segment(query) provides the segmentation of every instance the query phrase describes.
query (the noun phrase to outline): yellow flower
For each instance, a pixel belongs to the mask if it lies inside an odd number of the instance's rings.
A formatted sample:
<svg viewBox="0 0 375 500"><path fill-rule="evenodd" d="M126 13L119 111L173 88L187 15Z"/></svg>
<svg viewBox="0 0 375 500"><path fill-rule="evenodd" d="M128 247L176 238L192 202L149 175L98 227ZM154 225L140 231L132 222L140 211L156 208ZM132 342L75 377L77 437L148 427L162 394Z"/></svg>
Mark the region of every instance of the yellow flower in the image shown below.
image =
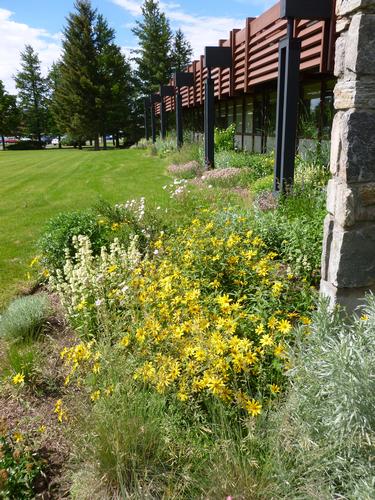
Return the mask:
<svg viewBox="0 0 375 500"><path fill-rule="evenodd" d="M255 331L256 333L256 334L260 335L264 333L265 331L264 323L263 325L262 323L258 325Z"/></svg>
<svg viewBox="0 0 375 500"><path fill-rule="evenodd" d="M110 274L114 272L115 270L116 272L117 266L118 265L114 265L110 266L107 270L107 273Z"/></svg>
<svg viewBox="0 0 375 500"><path fill-rule="evenodd" d="M310 325L312 322L313 321L309 318L305 316L301 316L301 318L300 318L303 325Z"/></svg>
<svg viewBox="0 0 375 500"><path fill-rule="evenodd" d="M362 320L360 321L367 321L369 320L369 316L365 314L363 314L360 319Z"/></svg>
<svg viewBox="0 0 375 500"><path fill-rule="evenodd" d="M23 373L17 373L14 377L13 375L12 381L14 385L19 385L24 383L25 379L25 377Z"/></svg>
<svg viewBox="0 0 375 500"><path fill-rule="evenodd" d="M76 306L76 310L79 311L83 310L86 307L87 303L85 299L84 299Z"/></svg>
<svg viewBox="0 0 375 500"><path fill-rule="evenodd" d="M46 269L44 269L42 274L43 274L44 277L48 278L50 276L50 272Z"/></svg>
<svg viewBox="0 0 375 500"><path fill-rule="evenodd" d="M46 429L46 426L45 425L41 425L40 427L39 425L38 432L42 434L45 433Z"/></svg>
<svg viewBox="0 0 375 500"><path fill-rule="evenodd" d="M111 226L112 231L116 231L120 228L120 224L118 223L113 223Z"/></svg>
<svg viewBox="0 0 375 500"><path fill-rule="evenodd" d="M280 344L276 346L274 350L274 355L279 358L284 358L285 356L285 347L281 344Z"/></svg>
<svg viewBox="0 0 375 500"><path fill-rule="evenodd" d="M271 384L270 386L270 390L272 394L277 394L281 392L281 390L279 386L275 384Z"/></svg>
<svg viewBox="0 0 375 500"><path fill-rule="evenodd" d="M107 396L109 396L113 394L114 389L113 385L108 386L104 391L104 394Z"/></svg>
<svg viewBox="0 0 375 500"><path fill-rule="evenodd" d="M284 334L288 334L292 329L292 325L289 321L284 319L284 320L279 321L278 327L278 331Z"/></svg>
<svg viewBox="0 0 375 500"><path fill-rule="evenodd" d="M265 335L263 335L260 340L260 343L263 347L268 346L272 346L274 342L271 336L267 334Z"/></svg>
<svg viewBox="0 0 375 500"><path fill-rule="evenodd" d="M130 342L130 336L131 335L127 334L119 341L119 345L125 348L129 346Z"/></svg>
<svg viewBox="0 0 375 500"><path fill-rule="evenodd" d="M13 435L14 440L18 443L24 441L24 437L22 433L18 432L15 432Z"/></svg>
<svg viewBox="0 0 375 500"><path fill-rule="evenodd" d="M279 297L281 293L283 288L283 284L280 282L275 282L273 286L272 287L272 295L275 297Z"/></svg>
<svg viewBox="0 0 375 500"><path fill-rule="evenodd" d="M260 414L262 410L262 406L260 403L253 399L246 401L245 407L247 411L250 415L254 417L259 415Z"/></svg>
<svg viewBox="0 0 375 500"><path fill-rule="evenodd" d="M33 267L39 262L40 258L41 257L37 256L35 257L31 260L31 261L29 265L29 267Z"/></svg>
<svg viewBox="0 0 375 500"><path fill-rule="evenodd" d="M64 419L66 420L67 418L65 410L63 408L63 403L61 399L60 399L56 401L56 402L54 410L54 413L56 413L57 417L59 423L62 423Z"/></svg>
<svg viewBox="0 0 375 500"><path fill-rule="evenodd" d="M100 390L97 390L93 392L90 397L91 401L95 402L96 401L100 398L101 392Z"/></svg>
<svg viewBox="0 0 375 500"><path fill-rule="evenodd" d="M100 371L100 363L96 362L97 363L94 363L92 370L94 374L98 374Z"/></svg>

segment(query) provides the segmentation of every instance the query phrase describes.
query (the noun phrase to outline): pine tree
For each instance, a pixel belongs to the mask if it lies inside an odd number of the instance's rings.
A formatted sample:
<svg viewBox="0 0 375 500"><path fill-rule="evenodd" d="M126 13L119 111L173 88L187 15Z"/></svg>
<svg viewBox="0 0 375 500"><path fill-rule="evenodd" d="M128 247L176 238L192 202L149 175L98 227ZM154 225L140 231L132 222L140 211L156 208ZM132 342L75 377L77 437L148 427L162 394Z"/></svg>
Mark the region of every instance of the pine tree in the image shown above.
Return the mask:
<svg viewBox="0 0 375 500"><path fill-rule="evenodd" d="M3 149L5 151L5 135L13 135L16 133L20 123L20 115L18 107L17 109L16 97L7 93L3 83L0 79L0 133Z"/></svg>
<svg viewBox="0 0 375 500"><path fill-rule="evenodd" d="M110 131L116 138L116 142L118 146L118 138L119 130L126 128L129 121L130 109L130 102L134 95L134 88L131 68L121 51L120 47L114 43L115 35L114 30L109 27L107 22L103 16L99 15L96 27L96 46L97 46L100 88L101 121L104 147L106 147L105 135Z"/></svg>
<svg viewBox="0 0 375 500"><path fill-rule="evenodd" d="M74 13L69 14L63 38L63 53L60 71L61 77L55 93L55 113L58 118L58 127L63 128L75 139L81 144L88 138L95 137L95 148L99 149L99 137L101 118L100 87L98 62L95 35L96 10L93 9L89 0L77 0Z"/></svg>
<svg viewBox="0 0 375 500"><path fill-rule="evenodd" d="M137 22L133 32L138 38L139 42L139 49L135 52L139 55L134 59L137 64L137 75L140 81L141 89L145 95L149 94L157 90L160 84L166 83L171 75L171 51L172 33L167 19L164 13L161 12L158 1L152 0L145 0L142 9L143 20Z"/></svg>
<svg viewBox="0 0 375 500"><path fill-rule="evenodd" d="M58 136L59 140L59 148L61 148L61 136L65 133L66 129L59 125L60 121L59 119L60 111L58 100L56 98L56 93L61 81L61 61L53 63L48 75L48 79L50 91L50 94L48 108L49 112L48 117L48 132L55 136Z"/></svg>
<svg viewBox="0 0 375 500"><path fill-rule="evenodd" d="M178 72L182 71L190 64L193 52L190 42L186 39L181 29L178 29L175 35L173 40L171 57L172 61L172 66L173 72Z"/></svg>
<svg viewBox="0 0 375 500"><path fill-rule="evenodd" d="M22 119L24 127L26 133L36 137L41 146L41 136L45 128L47 120L47 97L48 89L47 80L41 75L41 65L38 55L30 45L26 45L25 51L21 53L21 69L15 77L16 87L18 90L18 99L22 115Z"/></svg>

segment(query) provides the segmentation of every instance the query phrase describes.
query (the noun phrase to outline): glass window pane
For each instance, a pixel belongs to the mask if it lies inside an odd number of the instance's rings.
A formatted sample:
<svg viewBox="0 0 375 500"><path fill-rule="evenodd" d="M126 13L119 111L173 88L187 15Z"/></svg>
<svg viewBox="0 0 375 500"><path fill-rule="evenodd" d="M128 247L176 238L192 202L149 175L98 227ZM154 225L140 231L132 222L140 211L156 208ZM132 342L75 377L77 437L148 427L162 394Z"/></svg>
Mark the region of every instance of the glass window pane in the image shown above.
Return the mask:
<svg viewBox="0 0 375 500"><path fill-rule="evenodd" d="M245 133L248 134L252 134L253 130L253 112L254 114L253 100L252 96L248 96L246 97L245 108Z"/></svg>
<svg viewBox="0 0 375 500"><path fill-rule="evenodd" d="M238 134L242 134L243 116L243 103L242 99L236 101L236 131Z"/></svg>

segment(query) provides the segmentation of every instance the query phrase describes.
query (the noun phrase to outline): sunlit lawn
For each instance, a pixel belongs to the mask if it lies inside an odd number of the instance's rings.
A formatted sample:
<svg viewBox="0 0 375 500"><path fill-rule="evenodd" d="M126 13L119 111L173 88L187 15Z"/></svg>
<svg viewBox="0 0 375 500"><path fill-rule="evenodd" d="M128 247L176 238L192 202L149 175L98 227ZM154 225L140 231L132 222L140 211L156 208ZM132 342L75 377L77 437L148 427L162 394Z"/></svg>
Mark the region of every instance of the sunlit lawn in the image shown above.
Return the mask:
<svg viewBox="0 0 375 500"><path fill-rule="evenodd" d="M162 188L167 179L165 172L166 161L147 156L142 150L112 150L95 152L91 150L57 149L56 150L7 152L0 151L0 309L10 299L26 276L28 263L35 252L35 243L48 219L61 212L90 207L101 198L115 203L125 201L130 198L144 196L151 201L163 204L166 195Z"/></svg>

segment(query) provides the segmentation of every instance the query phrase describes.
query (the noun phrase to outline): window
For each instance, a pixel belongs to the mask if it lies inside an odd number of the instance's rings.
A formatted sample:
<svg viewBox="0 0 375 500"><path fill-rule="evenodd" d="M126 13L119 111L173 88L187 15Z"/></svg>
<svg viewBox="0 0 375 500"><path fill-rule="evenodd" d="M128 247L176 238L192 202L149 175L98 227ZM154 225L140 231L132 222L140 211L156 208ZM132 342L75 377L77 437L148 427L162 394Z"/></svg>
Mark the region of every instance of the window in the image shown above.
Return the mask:
<svg viewBox="0 0 375 500"><path fill-rule="evenodd" d="M234 123L234 105L233 101L229 101L228 104L228 119L227 124L228 126Z"/></svg>
<svg viewBox="0 0 375 500"><path fill-rule="evenodd" d="M299 123L300 135L302 138L313 139L318 139L319 135L321 115L321 82L316 82L312 83L304 84L300 104L300 112Z"/></svg>
<svg viewBox="0 0 375 500"><path fill-rule="evenodd" d="M243 102L242 98L237 100L235 105L236 107L236 133L238 134L242 134L243 120Z"/></svg>
<svg viewBox="0 0 375 500"><path fill-rule="evenodd" d="M253 132L253 118L254 112L253 101L253 97L251 96L246 96L245 105L245 117L244 115L245 121L245 134L252 134Z"/></svg>

